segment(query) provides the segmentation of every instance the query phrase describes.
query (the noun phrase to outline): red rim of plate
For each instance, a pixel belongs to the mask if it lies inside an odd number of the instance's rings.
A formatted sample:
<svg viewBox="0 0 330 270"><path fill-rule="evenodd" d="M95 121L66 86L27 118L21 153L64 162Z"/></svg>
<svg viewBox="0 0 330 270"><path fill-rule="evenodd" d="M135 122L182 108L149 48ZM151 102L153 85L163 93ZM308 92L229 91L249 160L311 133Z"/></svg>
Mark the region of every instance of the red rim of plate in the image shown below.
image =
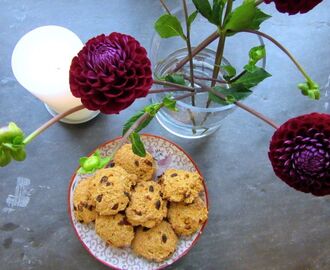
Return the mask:
<svg viewBox="0 0 330 270"><path fill-rule="evenodd" d="M90 255L103 264L113 269L118 270L123 270L122 268L118 268L115 266L95 256L90 250L88 246L84 243L75 227L73 222L73 218L71 214L71 206L70 202L71 188L74 180L76 176L76 173L80 166L76 168L75 173L71 177L68 190L68 207L67 209L70 220L71 225L73 228L77 237L83 246L87 251ZM205 193L206 203L207 209L209 209L208 194L207 186L206 186L204 178L195 162L180 146L173 142L160 136L149 134L140 134L143 136L152 137L166 141L175 146L187 156L194 166L197 172L202 176L204 189ZM196 237L190 246L173 261L169 264L164 265L154 270L159 270L164 269L169 266L173 264L179 260L187 254L195 245L197 241L201 235L204 229L207 224L208 220L207 220L200 229ZM117 137L113 139L105 142L97 147L87 155L89 156L93 154L96 150L110 143L112 143L120 139L122 137Z"/></svg>

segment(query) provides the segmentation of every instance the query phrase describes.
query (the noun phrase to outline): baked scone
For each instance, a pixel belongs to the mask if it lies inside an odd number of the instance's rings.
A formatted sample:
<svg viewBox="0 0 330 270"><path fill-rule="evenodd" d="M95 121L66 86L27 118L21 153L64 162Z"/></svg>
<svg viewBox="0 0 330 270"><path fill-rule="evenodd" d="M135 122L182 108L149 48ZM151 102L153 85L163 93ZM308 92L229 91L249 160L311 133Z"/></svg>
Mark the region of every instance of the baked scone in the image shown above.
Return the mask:
<svg viewBox="0 0 330 270"><path fill-rule="evenodd" d="M171 202L168 212L168 218L170 223L176 234L181 235L186 235L184 236L190 235L196 232L200 227L208 218L208 211L205 203L202 199L198 197L193 203L187 204L183 202L177 203Z"/></svg>
<svg viewBox="0 0 330 270"><path fill-rule="evenodd" d="M113 246L118 248L129 247L134 237L134 229L132 225L128 223L124 215L120 213L112 216L97 216L95 223L95 228L96 232L104 241Z"/></svg>
<svg viewBox="0 0 330 270"><path fill-rule="evenodd" d="M139 225L150 228L155 226L160 223L167 214L167 202L162 199L160 192L161 188L159 184L153 181L149 181L147 182L141 182L136 185L135 190L131 194L131 199L129 205L126 209L126 215L128 220L134 227Z"/></svg>
<svg viewBox="0 0 330 270"><path fill-rule="evenodd" d="M136 176L128 173L121 167L117 166L117 167L102 169L96 172L91 189L96 205L96 211L101 215L114 215L121 211L125 210L126 207L129 202L131 187L135 184Z"/></svg>
<svg viewBox="0 0 330 270"><path fill-rule="evenodd" d="M147 152L146 157L140 157L133 153L131 144L125 144L117 151L114 157L114 162L115 166L120 166L125 169L128 173L135 174L138 182L152 180L156 170L156 163L150 153Z"/></svg>
<svg viewBox="0 0 330 270"><path fill-rule="evenodd" d="M135 253L149 260L160 262L164 260L170 256L174 252L176 248L178 239L171 226L168 222L164 221L158 225L150 229L139 227L133 240L132 244L132 248Z"/></svg>
<svg viewBox="0 0 330 270"><path fill-rule="evenodd" d="M95 220L97 214L95 210L95 201L94 201L90 192L90 186L92 181L92 177L87 179L81 180L77 185L74 191L73 200L73 206L74 214L76 218L79 222L87 224Z"/></svg>
<svg viewBox="0 0 330 270"><path fill-rule="evenodd" d="M175 169L167 169L164 173L160 179L160 181L162 188L163 198L168 200L172 202L180 202L182 201L186 203L191 203L198 197L200 192L203 191L202 177L198 173Z"/></svg>

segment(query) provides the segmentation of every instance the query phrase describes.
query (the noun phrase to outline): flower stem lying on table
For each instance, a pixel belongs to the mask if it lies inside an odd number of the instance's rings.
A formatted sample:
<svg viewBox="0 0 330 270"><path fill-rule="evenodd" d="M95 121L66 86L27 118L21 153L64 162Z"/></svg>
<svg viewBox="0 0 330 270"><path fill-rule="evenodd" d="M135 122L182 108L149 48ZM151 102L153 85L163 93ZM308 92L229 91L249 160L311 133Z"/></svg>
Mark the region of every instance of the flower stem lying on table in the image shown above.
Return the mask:
<svg viewBox="0 0 330 270"><path fill-rule="evenodd" d="M24 139L23 143L26 144L27 144L33 140L36 137L48 128L54 124L67 116L80 110L85 109L85 107L84 105L80 105L78 106L73 108L60 114L59 114L51 119L36 130Z"/></svg>

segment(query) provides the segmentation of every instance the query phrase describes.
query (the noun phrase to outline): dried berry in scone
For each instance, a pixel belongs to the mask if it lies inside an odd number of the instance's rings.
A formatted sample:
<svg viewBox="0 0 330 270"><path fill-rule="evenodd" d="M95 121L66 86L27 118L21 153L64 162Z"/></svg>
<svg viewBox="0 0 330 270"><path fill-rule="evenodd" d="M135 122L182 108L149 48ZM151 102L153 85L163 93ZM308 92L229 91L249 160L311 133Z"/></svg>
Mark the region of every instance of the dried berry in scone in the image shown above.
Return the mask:
<svg viewBox="0 0 330 270"><path fill-rule="evenodd" d="M156 226L150 229L139 227L136 233L132 243L132 248L135 253L149 260L152 260L157 262L161 262L171 256L176 249L178 239L172 228L168 222L164 221Z"/></svg>
<svg viewBox="0 0 330 270"><path fill-rule="evenodd" d="M126 215L128 220L134 227L139 225L150 228L155 226L160 223L167 214L167 202L161 198L161 188L159 184L153 181L148 181L146 182L141 182L137 184L134 190L131 194L131 200L126 210Z"/></svg>
<svg viewBox="0 0 330 270"><path fill-rule="evenodd" d="M133 153L131 144L125 144L117 151L114 157L114 162L116 166L120 166L124 168L128 173L135 174L138 182L152 180L156 170L156 163L150 153L147 153L145 157L140 157Z"/></svg>
<svg viewBox="0 0 330 270"><path fill-rule="evenodd" d="M168 214L168 219L174 230L178 235L186 235L184 236L190 235L196 232L204 223L208 217L208 211L205 203L202 199L198 197L193 203L189 204L182 202L177 203L171 202L169 207Z"/></svg>
<svg viewBox="0 0 330 270"><path fill-rule="evenodd" d="M163 198L168 200L172 202L180 202L182 201L186 203L191 203L198 197L200 192L204 190L201 177L198 173L175 169L167 169L164 173L160 179L160 181L162 188Z"/></svg>
<svg viewBox="0 0 330 270"><path fill-rule="evenodd" d="M91 191L95 200L96 207L96 211L101 215L114 215L121 211L125 210L128 204L129 200L131 187L135 184L136 176L128 173L122 168L118 166L115 167L104 169L97 171L94 177L93 184Z"/></svg>
<svg viewBox="0 0 330 270"><path fill-rule="evenodd" d="M118 248L129 247L134 237L134 229L132 225L127 222L126 217L122 214L118 214L111 216L97 216L95 223L95 229L97 234L108 244Z"/></svg>
<svg viewBox="0 0 330 270"><path fill-rule="evenodd" d="M93 178L89 178L87 179L81 180L77 185L74 191L73 198L73 208L74 214L76 218L79 222L87 224L95 220L97 214L95 210L95 202L92 197L92 195L90 192L90 188Z"/></svg>

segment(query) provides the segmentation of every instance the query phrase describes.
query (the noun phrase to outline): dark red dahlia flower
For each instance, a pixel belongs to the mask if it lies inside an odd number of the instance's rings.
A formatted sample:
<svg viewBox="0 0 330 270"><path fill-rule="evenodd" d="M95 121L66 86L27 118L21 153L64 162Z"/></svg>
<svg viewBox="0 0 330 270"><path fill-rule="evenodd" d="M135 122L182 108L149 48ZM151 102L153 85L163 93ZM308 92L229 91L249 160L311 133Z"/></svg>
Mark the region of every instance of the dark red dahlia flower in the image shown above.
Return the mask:
<svg viewBox="0 0 330 270"><path fill-rule="evenodd" d="M70 87L73 95L80 98L85 107L91 110L99 110L104 113L109 114L113 114L118 113L132 104L136 98L145 97L147 94L153 82L152 80L151 63L147 56L146 50L133 37L119 33L112 33L107 36L103 34L89 40L77 56L73 58L70 69Z"/></svg>
<svg viewBox="0 0 330 270"><path fill-rule="evenodd" d="M311 10L317 5L323 1L321 0L264 0L264 2L268 4L272 2L275 2L276 7L279 12L284 13L288 13L289 15L293 15L299 13L306 13Z"/></svg>
<svg viewBox="0 0 330 270"><path fill-rule="evenodd" d="M306 115L300 116L289 120L280 127L274 134L270 144L269 157L276 175L290 186L300 191L307 193L311 193L317 196L321 196L330 195L330 114L325 114L313 113Z"/></svg>

